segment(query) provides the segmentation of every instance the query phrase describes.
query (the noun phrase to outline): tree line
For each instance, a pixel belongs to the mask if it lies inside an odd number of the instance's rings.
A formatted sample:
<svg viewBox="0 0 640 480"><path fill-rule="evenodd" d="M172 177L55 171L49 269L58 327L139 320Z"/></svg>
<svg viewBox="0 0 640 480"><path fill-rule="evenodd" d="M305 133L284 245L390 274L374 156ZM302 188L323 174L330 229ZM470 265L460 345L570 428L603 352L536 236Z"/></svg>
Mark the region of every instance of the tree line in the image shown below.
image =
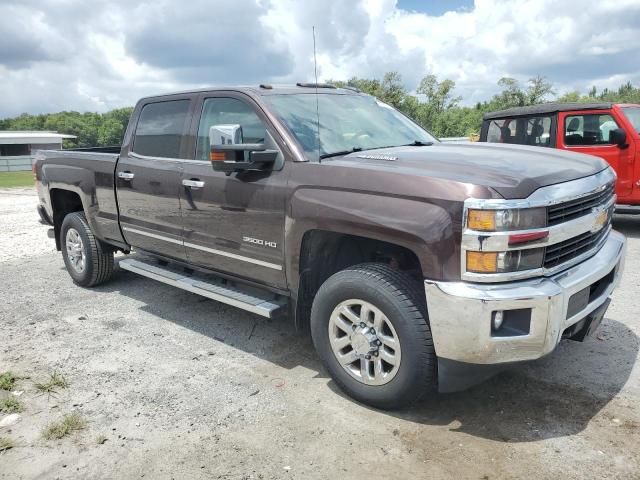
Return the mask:
<svg viewBox="0 0 640 480"><path fill-rule="evenodd" d="M594 102L640 103L640 88L628 82L613 90L606 89L598 90L595 86L586 94L576 91L557 97L554 87L545 77L537 76L529 79L524 86L514 78L504 77L497 82L501 90L488 100L472 106L460 106L462 98L455 95L455 81L448 79L440 80L434 75L426 75L413 93L403 86L401 75L396 72L387 72L381 80L354 77L346 81L338 80L326 82L341 87L351 87L372 95L398 109L438 137L468 136L479 133L483 115L488 112L519 106L526 106L550 101L587 103ZM65 140L64 148L117 145L121 143L133 107L126 107L103 113L66 111L57 113L32 115L26 113L14 118L0 119L0 130L49 130L77 136L74 140Z"/></svg>

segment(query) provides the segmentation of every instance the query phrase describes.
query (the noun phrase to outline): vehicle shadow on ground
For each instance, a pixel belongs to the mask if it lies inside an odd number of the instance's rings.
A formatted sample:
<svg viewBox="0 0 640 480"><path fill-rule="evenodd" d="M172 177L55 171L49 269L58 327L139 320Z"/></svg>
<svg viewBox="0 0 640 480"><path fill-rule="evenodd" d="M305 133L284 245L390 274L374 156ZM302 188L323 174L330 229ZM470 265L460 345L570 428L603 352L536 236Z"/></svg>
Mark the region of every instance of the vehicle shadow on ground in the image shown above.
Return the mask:
<svg viewBox="0 0 640 480"><path fill-rule="evenodd" d="M640 341L633 331L620 322L606 319L606 330L612 341L601 341L591 338L582 343L566 341L554 352L545 358L524 366L512 368L469 390L453 394L439 394L401 412L386 412L362 406L378 413L425 425L443 426L452 425L451 430L501 442L527 442L576 434L584 430L597 413L618 394L627 381L637 357ZM295 332L290 319L269 320L119 269L110 282L95 291L116 292L143 303L140 309L156 316L159 322L168 321L238 349L286 369L301 366L317 373L317 377L327 378L309 337ZM329 389L347 399L332 380L328 382Z"/></svg>
<svg viewBox="0 0 640 480"><path fill-rule="evenodd" d="M273 319L268 319L150 279L116 268L113 277L107 284L94 288L94 291L116 292L145 304L139 309L157 316L159 325L164 321L168 321L220 342L248 353L287 369L301 366L316 372L322 372L322 377L327 378L322 370L310 337L297 333L291 320L285 317Z"/></svg>
<svg viewBox="0 0 640 480"><path fill-rule="evenodd" d="M633 331L618 321L606 319L607 338L603 341L590 337L583 343L566 340L557 349L545 358L524 365L512 367L484 382L463 392L436 395L403 412L386 412L401 419L427 425L452 425L450 430L488 439L505 442L527 442L572 435L583 431L590 422L622 389L628 380L638 355L640 341ZM341 394L335 385L331 385L332 389Z"/></svg>
<svg viewBox="0 0 640 480"><path fill-rule="evenodd" d="M640 238L640 215L615 215L613 221L613 228L619 231L624 234L628 237L633 238Z"/></svg>

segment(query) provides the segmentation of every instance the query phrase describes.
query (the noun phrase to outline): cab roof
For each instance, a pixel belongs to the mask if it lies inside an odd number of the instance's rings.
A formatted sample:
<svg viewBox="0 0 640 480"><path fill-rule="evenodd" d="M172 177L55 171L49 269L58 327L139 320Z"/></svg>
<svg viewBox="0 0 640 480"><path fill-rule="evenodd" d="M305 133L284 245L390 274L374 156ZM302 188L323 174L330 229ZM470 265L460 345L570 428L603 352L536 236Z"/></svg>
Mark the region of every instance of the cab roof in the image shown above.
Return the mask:
<svg viewBox="0 0 640 480"><path fill-rule="evenodd" d="M614 104L602 102L603 103L548 103L522 107L515 107L499 111L489 112L482 117L485 120L508 117L524 116L544 114L549 114L566 111L589 110L606 110L611 109Z"/></svg>
<svg viewBox="0 0 640 480"><path fill-rule="evenodd" d="M296 84L266 84L254 85L232 86L221 86L201 88L182 91L162 93L157 95L150 95L140 100L147 100L159 97L165 97L175 95L180 95L221 91L243 92L252 95L266 96L273 95L285 95L306 93L313 94L317 92L321 94L348 95L367 95L354 87L339 88L329 84L317 84L317 89L315 83L304 83L300 82Z"/></svg>

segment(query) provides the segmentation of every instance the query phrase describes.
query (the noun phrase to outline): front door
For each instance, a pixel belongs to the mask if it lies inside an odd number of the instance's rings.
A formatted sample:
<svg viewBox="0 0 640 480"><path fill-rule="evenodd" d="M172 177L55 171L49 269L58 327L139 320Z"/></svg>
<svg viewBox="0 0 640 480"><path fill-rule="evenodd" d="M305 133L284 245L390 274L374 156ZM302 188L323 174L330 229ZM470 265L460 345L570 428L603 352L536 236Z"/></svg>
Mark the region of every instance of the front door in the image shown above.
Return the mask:
<svg viewBox="0 0 640 480"><path fill-rule="evenodd" d="M278 287L286 286L284 271L284 231L287 173L286 163L263 172L239 172L228 175L213 170L210 160L209 131L212 125L241 125L243 134L243 143L264 143L268 135L275 136L262 110L248 96L230 93L226 95L214 96L202 95L192 129L195 140L192 159L184 162L182 177L183 188L181 204L185 249L190 263Z"/></svg>
<svg viewBox="0 0 640 480"><path fill-rule="evenodd" d="M572 151L600 157L609 163L619 177L616 183L616 193L619 198L631 194L632 186L633 154L632 149L621 149L618 145L614 145L609 142L609 131L620 127L611 114L606 111L597 110L584 112L561 112L559 120L559 135L561 148Z"/></svg>
<svg viewBox="0 0 640 480"><path fill-rule="evenodd" d="M116 170L116 182L119 217L125 239L133 247L175 259L186 260L186 255L182 241L182 219L180 209L181 179L183 162L180 158L182 145L189 126L191 101L188 97L165 101L155 101L142 106L134 134L118 162Z"/></svg>

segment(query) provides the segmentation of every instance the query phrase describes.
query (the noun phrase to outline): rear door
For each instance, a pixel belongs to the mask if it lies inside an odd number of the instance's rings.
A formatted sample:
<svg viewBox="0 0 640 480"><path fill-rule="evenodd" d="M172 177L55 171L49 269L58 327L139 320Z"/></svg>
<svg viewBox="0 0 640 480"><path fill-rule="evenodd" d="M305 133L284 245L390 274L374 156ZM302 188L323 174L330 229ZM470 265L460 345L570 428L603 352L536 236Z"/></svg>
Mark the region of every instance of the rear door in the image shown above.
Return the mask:
<svg viewBox="0 0 640 480"><path fill-rule="evenodd" d="M182 176L182 221L184 228L184 242L189 263L258 281L271 286L282 287L286 285L283 266L286 187L288 174L287 162L282 166L262 172L239 172L228 175L213 170L210 160L209 130L212 125L222 125L237 124L241 125L244 138L243 143L264 143L267 132L276 140L282 155L287 155L287 151L264 113L254 101L246 95L234 92L220 92L213 94L204 94L200 97L194 118L191 133L194 143L190 153L191 160L185 161Z"/></svg>
<svg viewBox="0 0 640 480"><path fill-rule="evenodd" d="M122 153L116 169L116 183L120 222L126 242L136 248L179 260L186 260L186 255L182 241L182 219L180 209L181 178L184 154L183 150L186 143L185 137L188 131L193 101L189 96L169 96L142 104L133 136Z"/></svg>
<svg viewBox="0 0 640 480"><path fill-rule="evenodd" d="M559 116L559 148L600 157L609 163L619 176L616 185L616 193L620 198L631 194L632 186L633 153L631 148L623 149L609 142L609 131L620 127L610 112L599 110L592 111L561 112Z"/></svg>

